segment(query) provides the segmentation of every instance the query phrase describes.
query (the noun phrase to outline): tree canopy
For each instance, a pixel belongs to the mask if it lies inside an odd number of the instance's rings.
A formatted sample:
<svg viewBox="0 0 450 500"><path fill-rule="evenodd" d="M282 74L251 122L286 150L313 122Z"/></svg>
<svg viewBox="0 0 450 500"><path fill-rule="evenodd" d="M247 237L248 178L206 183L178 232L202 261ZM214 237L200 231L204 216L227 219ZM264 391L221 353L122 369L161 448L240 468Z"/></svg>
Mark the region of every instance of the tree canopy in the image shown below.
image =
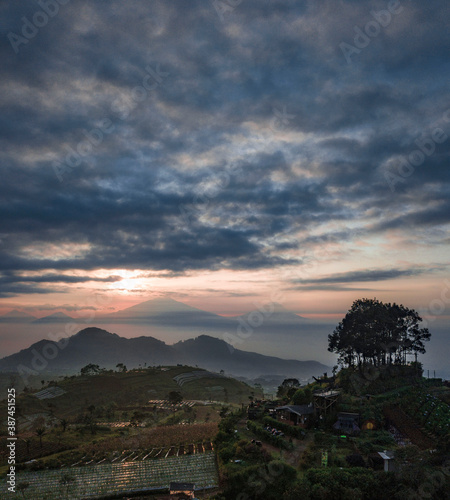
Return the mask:
<svg viewBox="0 0 450 500"><path fill-rule="evenodd" d="M406 364L408 355L414 355L416 360L419 353L425 353L424 341L429 341L431 335L427 328L420 328L420 323L422 319L417 312L402 305L381 302L376 299L357 299L343 319L328 337L328 350L339 355L338 362L342 365L352 366L370 363L376 366L394 363L399 364Z"/></svg>
<svg viewBox="0 0 450 500"><path fill-rule="evenodd" d="M82 367L80 371L81 375L94 375L98 374L101 370L99 365L90 363L91 364L85 365L87 366Z"/></svg>
<svg viewBox="0 0 450 500"><path fill-rule="evenodd" d="M183 397L181 393L177 391L171 391L168 395L168 399L170 403L174 404L178 404L182 402L183 401Z"/></svg>

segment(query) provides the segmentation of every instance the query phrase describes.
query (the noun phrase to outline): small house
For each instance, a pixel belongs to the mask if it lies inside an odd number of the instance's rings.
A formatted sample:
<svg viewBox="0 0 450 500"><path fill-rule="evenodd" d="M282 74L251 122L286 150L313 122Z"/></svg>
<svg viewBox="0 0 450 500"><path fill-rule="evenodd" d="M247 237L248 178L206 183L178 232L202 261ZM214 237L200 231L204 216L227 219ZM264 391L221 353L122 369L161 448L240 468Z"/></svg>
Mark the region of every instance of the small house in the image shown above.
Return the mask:
<svg viewBox="0 0 450 500"><path fill-rule="evenodd" d="M275 408L275 411L277 420L291 425L305 427L310 417L314 412L312 404L308 405L293 405L283 406Z"/></svg>
<svg viewBox="0 0 450 500"><path fill-rule="evenodd" d="M384 463L384 471L387 472L395 472L394 453L393 451L386 451L386 450L382 452L378 452L379 456L383 459Z"/></svg>
<svg viewBox="0 0 450 500"><path fill-rule="evenodd" d="M358 413L353 413L341 412L336 415L338 419L333 426L334 429L339 431L339 432L348 434L352 435L360 433L359 421L359 417L360 417Z"/></svg>

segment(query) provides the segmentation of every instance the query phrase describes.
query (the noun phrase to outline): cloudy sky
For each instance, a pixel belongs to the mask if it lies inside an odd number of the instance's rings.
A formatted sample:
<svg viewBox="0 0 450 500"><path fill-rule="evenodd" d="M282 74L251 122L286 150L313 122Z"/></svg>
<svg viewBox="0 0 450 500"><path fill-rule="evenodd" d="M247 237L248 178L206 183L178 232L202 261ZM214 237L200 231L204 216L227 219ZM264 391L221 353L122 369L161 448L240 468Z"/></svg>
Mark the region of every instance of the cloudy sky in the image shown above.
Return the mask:
<svg viewBox="0 0 450 500"><path fill-rule="evenodd" d="M166 296L224 315L243 313L276 297L285 307L305 316L340 318L357 298L368 297L400 302L441 320L449 319L450 126L449 37L450 4L445 0L405 1L173 0L135 1L32 0L0 3L1 115L0 313L16 308L41 316L58 310L74 315L91 310L117 310L154 297Z"/></svg>

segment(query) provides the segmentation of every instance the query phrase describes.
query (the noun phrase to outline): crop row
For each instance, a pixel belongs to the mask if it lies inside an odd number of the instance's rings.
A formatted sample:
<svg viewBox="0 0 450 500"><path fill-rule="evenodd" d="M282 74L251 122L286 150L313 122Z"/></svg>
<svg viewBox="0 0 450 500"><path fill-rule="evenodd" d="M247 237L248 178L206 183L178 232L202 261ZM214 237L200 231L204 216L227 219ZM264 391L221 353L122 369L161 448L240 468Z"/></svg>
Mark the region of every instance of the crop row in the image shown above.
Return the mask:
<svg viewBox="0 0 450 500"><path fill-rule="evenodd" d="M429 431L438 436L443 436L450 432L450 409L449 405L438 398L424 391L419 389L410 394L405 400L404 410Z"/></svg>
<svg viewBox="0 0 450 500"><path fill-rule="evenodd" d="M208 452L202 454L178 456L174 456L159 460L134 461L121 463L114 463L32 472L19 472L16 478L17 484L28 484L26 491L26 497L38 500L46 500L60 499L62 492L64 497L69 499L90 498L115 494L137 492L168 488L171 481L184 482L193 482L197 489L216 487L218 482L214 453ZM3 479L0 483L0 498L7 498L7 483Z"/></svg>

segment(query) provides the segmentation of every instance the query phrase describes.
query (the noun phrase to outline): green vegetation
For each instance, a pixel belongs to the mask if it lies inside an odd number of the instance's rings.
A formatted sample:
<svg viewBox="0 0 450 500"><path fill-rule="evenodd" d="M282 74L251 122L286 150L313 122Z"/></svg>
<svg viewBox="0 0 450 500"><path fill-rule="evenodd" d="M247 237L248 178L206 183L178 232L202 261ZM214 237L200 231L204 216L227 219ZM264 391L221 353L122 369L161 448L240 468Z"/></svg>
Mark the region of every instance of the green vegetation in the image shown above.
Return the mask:
<svg viewBox="0 0 450 500"><path fill-rule="evenodd" d="M261 425L249 420L247 423L247 428L256 436L262 439L266 442L272 445L281 449L290 449L292 446L283 437L272 434L268 431Z"/></svg>
<svg viewBox="0 0 450 500"><path fill-rule="evenodd" d="M175 456L153 460L131 461L124 463L112 463L78 467L71 467L69 471L65 469L47 470L36 472L25 472L20 474L22 487L27 498L35 500L59 500L63 498L70 498L74 499L112 495L116 495L120 492L135 492L156 489L167 489L173 477L177 477L179 481L193 482L200 487L207 488L217 486L218 480L213 452L193 455ZM0 483L0 495L3 499L8 497L6 485ZM61 488L64 493L61 497Z"/></svg>
<svg viewBox="0 0 450 500"><path fill-rule="evenodd" d="M338 353L338 362L343 366L368 365L379 366L389 364L406 364L406 356L413 353L417 359L417 353L425 353L424 342L429 340L431 336L427 328L419 328L419 323L423 320L416 311L397 304L386 304L375 299L360 299L355 301L344 318L329 337L328 351Z"/></svg>
<svg viewBox="0 0 450 500"><path fill-rule="evenodd" d="M439 437L446 437L450 432L450 406L439 399L422 388L416 388L409 391L402 401L402 409L411 416L421 425L431 433Z"/></svg>
<svg viewBox="0 0 450 500"><path fill-rule="evenodd" d="M370 364L345 367L332 378L324 377L306 387L297 387L295 380L285 380L278 390L283 399L279 404L307 404L312 400L314 391L332 388L340 391L339 403L320 418L314 416L306 429L270 417L267 413L269 406L266 402L254 401L252 420L243 424L243 414L235 414L222 417L215 443L218 454L221 478L225 484L222 493L217 495L217 499L243 499L278 498L286 500L376 500L383 498L402 500L413 498L445 498L450 485L450 475L448 471L449 435L449 389L437 381L422 379L420 365L389 364L378 366ZM356 413L359 425L371 425L352 436L333 428L339 412ZM386 450L395 454L395 472L384 472L383 460L378 453ZM396 418L395 423L408 434L403 435L393 428L387 416ZM266 426L282 431L285 437L276 436L265 430ZM270 463L278 463L279 475L269 473Z"/></svg>
<svg viewBox="0 0 450 500"><path fill-rule="evenodd" d="M281 431L288 436L295 437L293 438L303 439L305 435L305 431L300 427L293 426L283 422L277 420L267 416L262 419L263 424L271 427L276 428Z"/></svg>
<svg viewBox="0 0 450 500"><path fill-rule="evenodd" d="M167 488L169 480L197 481L199 486L214 486L216 500L257 500L261 499L304 500L362 500L426 498L444 499L449 486L448 455L450 448L450 389L439 380L424 380L420 362L406 363L406 355L423 352L423 342L429 338L428 332L418 327L420 316L404 307L364 299L356 302L330 338L330 349L338 353L343 368L331 377L324 376L303 388L295 378L285 379L278 389L278 401L261 401L261 388L254 388L230 378L207 375L203 378L184 376L199 369L184 366L143 368L130 371L120 362L113 372L88 363L79 374L48 383L43 376L39 390L57 384L61 395L52 399L39 399L26 390L17 399L19 438L16 445L18 494L25 498L57 498L61 492L68 498L93 495L143 491L146 487ZM339 390L339 398L325 411L317 408L314 415L309 414L304 426L273 418L273 408L282 405L307 405L317 401L317 392ZM340 417L356 419L356 430L351 426L345 431L335 426L340 412L354 414ZM395 472L385 472L380 452L394 453ZM6 436L3 428L0 446L6 446ZM6 473L6 463L3 459L0 472ZM180 385L173 379L182 374ZM0 410L6 412L5 400ZM248 414L243 409L250 402Z"/></svg>
<svg viewBox="0 0 450 500"><path fill-rule="evenodd" d="M50 399L39 399L29 390L18 395L16 402L19 437L16 444L17 469L22 472L31 468L36 471L69 466L78 462L112 460L114 452L134 448L159 450L163 455L170 452L170 447L186 447L186 454L190 448L212 440L217 432L217 423L225 407L235 408L237 404L248 401L248 395L260 392L234 379L210 377L196 379L180 387L173 378L179 374L200 369L183 366L128 370L119 363L116 371L103 370L95 365L86 365L82 375L65 377L51 383L64 391L60 396ZM0 446L6 450L6 427L0 424ZM0 461L0 475L7 472L6 455ZM6 401L1 401L0 412L6 415ZM49 387L42 376L39 390ZM25 466L24 462L34 460L32 464Z"/></svg>
<svg viewBox="0 0 450 500"><path fill-rule="evenodd" d="M222 419L215 442L222 480L225 484L222 493L216 496L217 500L228 499L237 499L242 500L263 498L268 500L281 498L283 493L296 477L296 470L285 462L274 458L263 448L240 436L236 429L237 424L243 415L238 412Z"/></svg>
<svg viewBox="0 0 450 500"><path fill-rule="evenodd" d="M206 378L194 380L181 387L172 379L178 374L200 369L186 366L169 367L164 370L157 368L149 368L124 371L105 371L97 370L97 365L87 365L83 371L91 374L63 377L56 383L66 393L54 399L39 400L30 391L20 394L17 400L17 407L22 415L48 414L52 413L57 418L80 422L84 414L92 413L97 422L117 420L123 408L134 407L129 418L134 410L146 405L149 400L168 399L171 393L177 393L177 399L190 400L217 401L237 404L246 403L249 395L253 390L259 397L262 392L232 378ZM6 405L4 400L0 405L0 409L5 415ZM91 406L95 407L92 412L86 410ZM39 387L35 392L43 388Z"/></svg>

